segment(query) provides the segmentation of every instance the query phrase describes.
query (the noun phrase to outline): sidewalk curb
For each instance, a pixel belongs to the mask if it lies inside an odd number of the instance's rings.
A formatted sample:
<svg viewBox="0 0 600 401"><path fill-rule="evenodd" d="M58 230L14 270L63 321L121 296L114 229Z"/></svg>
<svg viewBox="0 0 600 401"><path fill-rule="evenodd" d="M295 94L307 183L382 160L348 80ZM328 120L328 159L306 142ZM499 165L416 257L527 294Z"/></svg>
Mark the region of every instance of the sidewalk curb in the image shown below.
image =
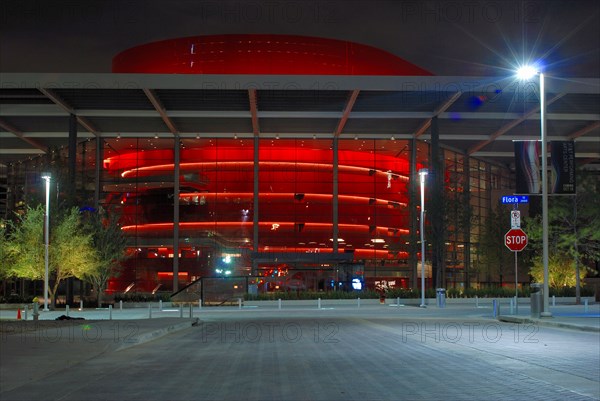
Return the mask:
<svg viewBox="0 0 600 401"><path fill-rule="evenodd" d="M130 338L118 347L117 347L115 351L120 351L128 348L146 343L157 339L165 336L169 334L183 330L189 328L198 324L200 318L192 318L180 323L173 324L150 332L144 333L142 335Z"/></svg>
<svg viewBox="0 0 600 401"><path fill-rule="evenodd" d="M512 323L523 324L535 324L541 326L564 328L589 332L600 332L600 328L598 327L579 325L572 324L552 321L547 318L543 319L525 318L513 316L500 315L498 318L499 321Z"/></svg>

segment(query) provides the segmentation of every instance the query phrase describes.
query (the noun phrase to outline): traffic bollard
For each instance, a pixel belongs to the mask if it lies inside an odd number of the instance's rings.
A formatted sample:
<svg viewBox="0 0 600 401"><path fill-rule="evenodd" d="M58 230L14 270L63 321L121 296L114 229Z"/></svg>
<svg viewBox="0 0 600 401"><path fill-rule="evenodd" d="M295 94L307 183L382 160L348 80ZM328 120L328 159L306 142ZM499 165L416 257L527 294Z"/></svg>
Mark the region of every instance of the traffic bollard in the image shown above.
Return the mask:
<svg viewBox="0 0 600 401"><path fill-rule="evenodd" d="M242 299L240 298L238 298L238 309L242 309Z"/></svg>
<svg viewBox="0 0 600 401"><path fill-rule="evenodd" d="M321 309L321 298L318 298L318 309Z"/></svg>
<svg viewBox="0 0 600 401"><path fill-rule="evenodd" d="M278 309L281 310L282 308L282 301L279 297L278 302Z"/></svg>
<svg viewBox="0 0 600 401"><path fill-rule="evenodd" d="M360 308L360 300L361 300L359 296L357 299L357 308Z"/></svg>
<svg viewBox="0 0 600 401"><path fill-rule="evenodd" d="M69 317L70 308L69 305L66 305L65 312L66 310L66 316Z"/></svg>
<svg viewBox="0 0 600 401"><path fill-rule="evenodd" d="M121 300L119 302L119 306L121 312L123 309L123 301Z"/></svg>
<svg viewBox="0 0 600 401"><path fill-rule="evenodd" d="M112 305L109 305L109 320L112 320Z"/></svg>
<svg viewBox="0 0 600 401"><path fill-rule="evenodd" d="M152 317L152 307L150 303L148 307L149 318L151 319Z"/></svg>

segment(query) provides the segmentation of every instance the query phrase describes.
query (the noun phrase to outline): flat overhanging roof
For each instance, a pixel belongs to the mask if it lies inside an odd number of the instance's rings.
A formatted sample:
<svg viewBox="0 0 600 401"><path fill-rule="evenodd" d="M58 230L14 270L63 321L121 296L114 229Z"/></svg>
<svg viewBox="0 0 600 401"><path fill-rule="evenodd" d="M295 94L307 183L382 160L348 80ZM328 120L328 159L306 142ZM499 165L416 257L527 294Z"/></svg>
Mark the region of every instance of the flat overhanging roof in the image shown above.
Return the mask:
<svg viewBox="0 0 600 401"><path fill-rule="evenodd" d="M408 77L382 76L252 75L102 74L0 73L0 164L7 165L44 153L48 148L67 146L70 113L78 117L78 139L122 137L194 138L198 135L205 137L317 138L364 139L429 139L432 118L437 117L441 146L467 155L508 166L512 164L514 140L535 140L540 138L538 81L522 82L513 77L477 77L455 76ZM575 140L577 161L591 169L600 169L600 78L559 78L546 76L546 88L548 140Z"/></svg>

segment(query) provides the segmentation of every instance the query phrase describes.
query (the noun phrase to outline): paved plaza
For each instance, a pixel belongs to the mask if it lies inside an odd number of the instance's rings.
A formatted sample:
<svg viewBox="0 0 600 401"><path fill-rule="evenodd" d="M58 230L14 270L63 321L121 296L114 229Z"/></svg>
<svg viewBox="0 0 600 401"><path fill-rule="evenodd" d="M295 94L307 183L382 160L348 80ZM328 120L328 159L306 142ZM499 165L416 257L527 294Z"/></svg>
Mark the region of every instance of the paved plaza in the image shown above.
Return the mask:
<svg viewBox="0 0 600 401"><path fill-rule="evenodd" d="M105 310L71 311L70 316L86 319L55 321L64 311L44 312L39 322L7 320L14 311L1 311L0 400L342 400L600 400L600 308L596 303L584 311L582 306L558 306L551 309L556 318L529 321L526 306L520 309L522 323L497 320L490 306L449 305L445 308L368 304L323 302L320 309L316 305L284 303L282 309L273 303L192 310L167 307L153 310L151 320L145 308L115 310L110 321Z"/></svg>

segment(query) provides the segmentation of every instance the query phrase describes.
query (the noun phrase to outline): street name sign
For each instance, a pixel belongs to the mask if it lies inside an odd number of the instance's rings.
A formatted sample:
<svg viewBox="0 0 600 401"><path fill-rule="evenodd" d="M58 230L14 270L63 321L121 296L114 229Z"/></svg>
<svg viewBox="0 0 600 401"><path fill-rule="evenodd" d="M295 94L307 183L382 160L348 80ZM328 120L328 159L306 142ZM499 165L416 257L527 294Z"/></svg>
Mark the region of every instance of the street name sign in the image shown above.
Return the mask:
<svg viewBox="0 0 600 401"><path fill-rule="evenodd" d="M502 196L501 199L501 203L504 204L510 204L525 203L529 203L529 197L526 195L514 195L510 196Z"/></svg>

